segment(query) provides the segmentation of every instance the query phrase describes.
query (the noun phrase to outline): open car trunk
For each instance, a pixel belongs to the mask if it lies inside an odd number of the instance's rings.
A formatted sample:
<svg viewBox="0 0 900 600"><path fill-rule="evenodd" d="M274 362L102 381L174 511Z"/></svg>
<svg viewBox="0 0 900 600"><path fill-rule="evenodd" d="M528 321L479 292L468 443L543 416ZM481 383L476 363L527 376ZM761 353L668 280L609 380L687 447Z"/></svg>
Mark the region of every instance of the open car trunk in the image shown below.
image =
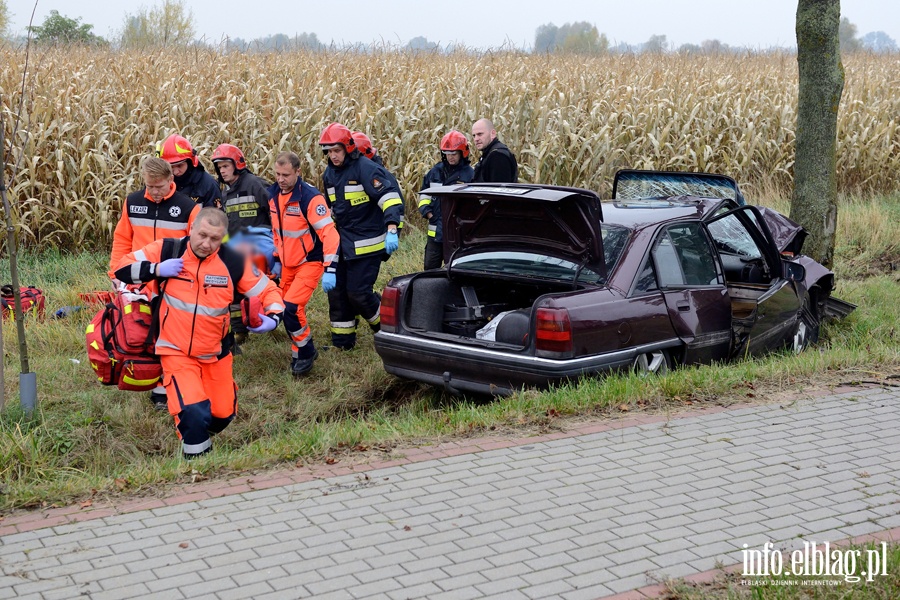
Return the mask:
<svg viewBox="0 0 900 600"><path fill-rule="evenodd" d="M574 291L571 283L565 283L506 280L498 282L497 278L484 275L455 273L451 280L445 272L426 272L415 277L409 284L404 294L403 327L410 333L470 344L486 345L496 349L523 350L533 345L533 314L536 301L548 294Z"/></svg>

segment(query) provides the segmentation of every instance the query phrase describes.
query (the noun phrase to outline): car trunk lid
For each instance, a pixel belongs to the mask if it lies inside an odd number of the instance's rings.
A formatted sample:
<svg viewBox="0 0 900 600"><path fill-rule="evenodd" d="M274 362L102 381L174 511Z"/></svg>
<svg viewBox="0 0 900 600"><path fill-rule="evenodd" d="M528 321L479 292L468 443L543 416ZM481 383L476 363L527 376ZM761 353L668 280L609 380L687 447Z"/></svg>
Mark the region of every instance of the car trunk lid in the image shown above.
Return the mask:
<svg viewBox="0 0 900 600"><path fill-rule="evenodd" d="M523 184L467 184L463 185L429 188L428 195L440 200L443 218L444 258L448 264L453 257L488 249L540 251L581 264L606 275L600 226L602 219L600 199L594 192L577 188L538 186Z"/></svg>

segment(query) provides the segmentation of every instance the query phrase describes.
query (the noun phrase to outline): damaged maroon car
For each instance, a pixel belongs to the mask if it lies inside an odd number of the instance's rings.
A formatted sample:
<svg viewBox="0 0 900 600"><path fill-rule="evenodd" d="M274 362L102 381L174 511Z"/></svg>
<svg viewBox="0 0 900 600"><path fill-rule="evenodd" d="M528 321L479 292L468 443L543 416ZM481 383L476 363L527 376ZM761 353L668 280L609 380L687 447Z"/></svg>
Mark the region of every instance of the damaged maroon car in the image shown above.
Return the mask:
<svg viewBox="0 0 900 600"><path fill-rule="evenodd" d="M429 189L429 195L443 203L445 268L394 278L383 291L380 332L375 335L375 347L388 373L440 386L453 393L469 392L505 395L526 385L539 387L615 369L629 368L660 374L676 365L708 363L789 348L798 353L817 340L820 324L826 316L845 316L854 306L831 297L834 273L800 253L805 232L800 227L775 211L746 205L734 180L717 174L622 171L616 176L612 201L602 202L596 194L584 189L522 184L471 184Z"/></svg>

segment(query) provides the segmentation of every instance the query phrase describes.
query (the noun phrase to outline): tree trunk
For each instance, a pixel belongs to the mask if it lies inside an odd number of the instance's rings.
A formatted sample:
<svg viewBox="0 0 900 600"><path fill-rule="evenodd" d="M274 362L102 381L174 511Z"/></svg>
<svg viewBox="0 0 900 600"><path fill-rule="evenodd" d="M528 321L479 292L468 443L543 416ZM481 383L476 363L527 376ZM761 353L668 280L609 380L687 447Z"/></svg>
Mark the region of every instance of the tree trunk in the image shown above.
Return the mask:
<svg viewBox="0 0 900 600"><path fill-rule="evenodd" d="M837 213L836 160L836 139L838 110L844 82L844 72L840 57L839 36L840 0L798 0L796 24L799 76L799 92L794 171L794 187L790 216L807 230L809 235L804 247L804 252L827 267L833 265Z"/></svg>

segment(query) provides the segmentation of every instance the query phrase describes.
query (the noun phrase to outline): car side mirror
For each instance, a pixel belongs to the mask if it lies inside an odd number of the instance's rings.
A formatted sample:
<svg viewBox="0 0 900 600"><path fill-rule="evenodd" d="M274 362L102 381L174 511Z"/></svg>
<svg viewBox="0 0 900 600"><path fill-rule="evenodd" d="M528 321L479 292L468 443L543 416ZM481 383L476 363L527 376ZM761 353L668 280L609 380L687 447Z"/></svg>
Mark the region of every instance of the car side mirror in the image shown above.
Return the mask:
<svg viewBox="0 0 900 600"><path fill-rule="evenodd" d="M791 261L783 260L784 270L784 278L791 281L804 282L806 275L806 271L803 265Z"/></svg>

